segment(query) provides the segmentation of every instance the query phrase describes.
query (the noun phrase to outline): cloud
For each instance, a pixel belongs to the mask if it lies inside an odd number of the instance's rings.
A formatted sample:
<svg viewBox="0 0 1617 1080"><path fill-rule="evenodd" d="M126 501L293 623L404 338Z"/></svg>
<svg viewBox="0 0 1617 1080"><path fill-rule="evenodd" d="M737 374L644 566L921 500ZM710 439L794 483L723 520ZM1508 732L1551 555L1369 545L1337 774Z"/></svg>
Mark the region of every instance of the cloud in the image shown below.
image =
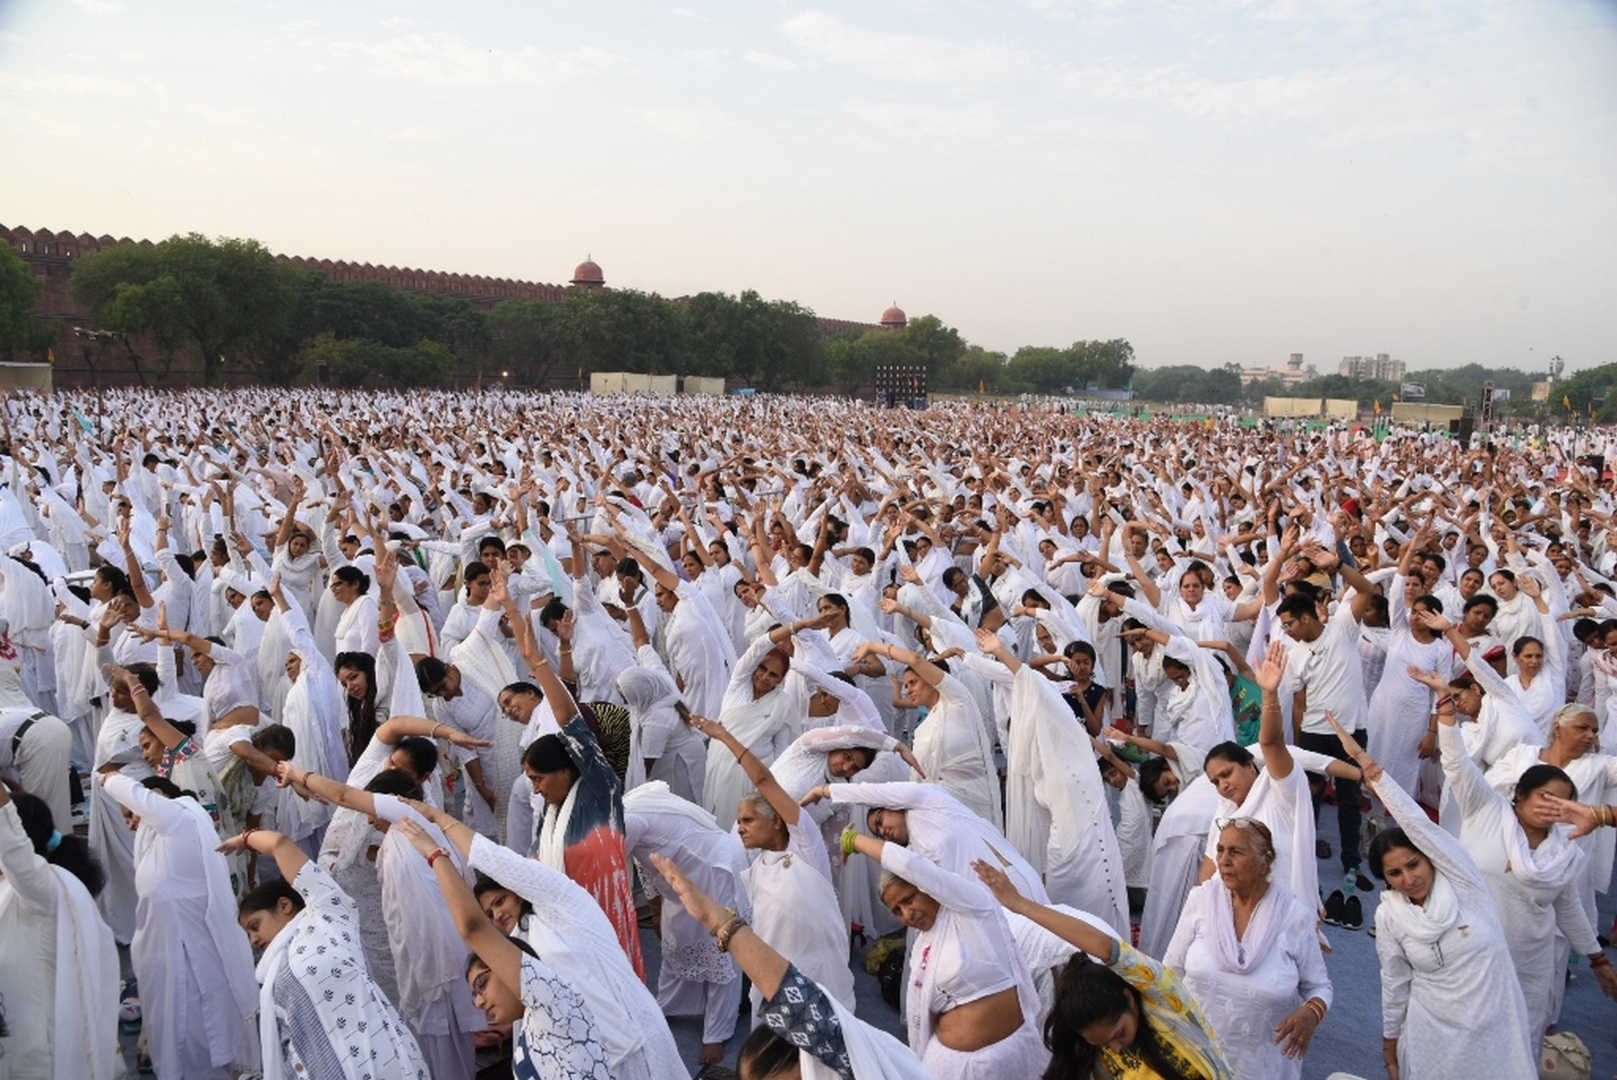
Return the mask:
<svg viewBox="0 0 1617 1080"><path fill-rule="evenodd" d="M97 15L120 14L125 11L125 7L121 0L73 0L74 5L84 12Z"/></svg>
<svg viewBox="0 0 1617 1080"><path fill-rule="evenodd" d="M681 6L677 6L670 9L670 14L683 18L686 18L702 22L710 22L709 18L689 8Z"/></svg>
<svg viewBox="0 0 1617 1080"><path fill-rule="evenodd" d="M384 75L412 82L446 86L549 85L596 75L621 63L623 59L608 51L587 44L563 51L549 51L530 45L508 48L485 47L449 33L403 32L371 42L335 42L328 47L332 56L341 62L363 61Z"/></svg>
<svg viewBox="0 0 1617 1080"><path fill-rule="evenodd" d="M785 72L797 70L797 64L789 59L772 53L754 50L746 53L743 58L747 63L764 69Z"/></svg>
<svg viewBox="0 0 1617 1080"><path fill-rule="evenodd" d="M787 19L783 29L799 48L823 61L860 68L872 77L924 83L960 83L1006 78L1026 68L1035 58L1024 50L991 42L963 43L926 35L877 31L857 26L826 12L807 11Z"/></svg>
<svg viewBox="0 0 1617 1080"><path fill-rule="evenodd" d="M703 142L710 141L733 127L734 120L729 113L719 109L669 106L641 110L641 118L657 132L678 142Z"/></svg>
<svg viewBox="0 0 1617 1080"><path fill-rule="evenodd" d="M975 104L955 107L891 102L876 103L854 103L847 106L847 111L861 121L892 137L969 139L993 135L1001 130L1002 118L998 109L986 104Z"/></svg>

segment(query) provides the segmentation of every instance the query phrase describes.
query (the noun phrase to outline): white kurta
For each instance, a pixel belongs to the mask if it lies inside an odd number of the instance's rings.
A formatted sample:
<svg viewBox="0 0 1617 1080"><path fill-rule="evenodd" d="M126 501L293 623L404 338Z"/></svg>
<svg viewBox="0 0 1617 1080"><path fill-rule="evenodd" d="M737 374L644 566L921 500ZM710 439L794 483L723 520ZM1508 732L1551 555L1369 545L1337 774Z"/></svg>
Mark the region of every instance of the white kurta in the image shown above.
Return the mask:
<svg viewBox="0 0 1617 1080"><path fill-rule="evenodd" d="M1558 826L1536 849L1530 849L1511 802L1489 787L1481 771L1464 753L1457 728L1445 725L1439 732L1446 786L1452 789L1462 816L1460 839L1489 887L1514 963L1528 1011L1529 1031L1536 1042L1555 1017L1564 976L1564 958L1555 947L1558 929L1585 956L1599 955L1601 950L1579 896L1586 859Z"/></svg>
<svg viewBox="0 0 1617 1080"><path fill-rule="evenodd" d="M1384 776L1371 787L1393 818L1431 862L1435 875L1444 879L1453 907L1441 922L1431 920L1437 906L1432 895L1418 908L1390 891L1383 894L1376 912L1376 946L1381 968L1383 1038L1397 1038L1400 1073L1406 1077L1534 1077L1539 1038L1530 1036L1526 1008L1490 891L1481 873L1458 841L1434 824L1411 796Z"/></svg>
<svg viewBox="0 0 1617 1080"><path fill-rule="evenodd" d="M752 673L774 646L764 636L754 643L732 671L720 718L726 729L765 765L769 765L798 735L793 718L787 715L790 701L779 685L761 697L753 697ZM709 743L703 787L703 804L723 829L733 827L738 802L752 791L752 785L730 749L721 743Z"/></svg>
<svg viewBox="0 0 1617 1080"><path fill-rule="evenodd" d="M760 851L744 877L753 910L753 928L762 939L851 1010L855 1007L854 983L849 964L848 933L830 877L828 856L816 825L804 814L796 825L788 826L788 847L783 851ZM753 989L753 1015L757 1016L762 997Z"/></svg>
<svg viewBox="0 0 1617 1080"><path fill-rule="evenodd" d="M942 786L966 806L997 828L1003 828L1004 820L990 742L981 712L966 686L952 675L945 673L937 686L939 697L917 728L913 741L913 751L927 779Z"/></svg>
<svg viewBox="0 0 1617 1080"><path fill-rule="evenodd" d="M251 1038L250 1021L258 1004L251 949L238 923L224 858L214 850L218 841L211 817L188 796L171 800L116 772L105 779L106 793L141 817L135 848L135 885L139 897L130 959L142 993L143 1023L155 1069L159 1077L223 1077L233 1064L256 1063L257 1049Z"/></svg>
<svg viewBox="0 0 1617 1080"><path fill-rule="evenodd" d="M1214 938L1222 932L1234 933L1214 923L1218 910L1210 891L1227 889L1217 875L1192 891L1164 960L1165 966L1181 973L1212 1026L1236 1076L1249 1080L1301 1080L1303 1060L1285 1057L1275 1041L1275 1028L1304 1001L1317 996L1328 1008L1332 1000L1331 985L1316 933L1316 913L1281 885L1271 885L1252 915L1238 953L1250 965L1243 971L1227 965ZM1224 919L1231 919L1226 901ZM1267 922L1269 934L1258 931Z"/></svg>
<svg viewBox="0 0 1617 1080"><path fill-rule="evenodd" d="M113 937L81 882L65 870L51 865L35 851L24 830L15 803L0 807L0 957L0 994L8 1030L0 1060L0 1075L29 1080L71 1075L92 1080L110 1080L122 1074L115 1020L119 981L118 957Z"/></svg>

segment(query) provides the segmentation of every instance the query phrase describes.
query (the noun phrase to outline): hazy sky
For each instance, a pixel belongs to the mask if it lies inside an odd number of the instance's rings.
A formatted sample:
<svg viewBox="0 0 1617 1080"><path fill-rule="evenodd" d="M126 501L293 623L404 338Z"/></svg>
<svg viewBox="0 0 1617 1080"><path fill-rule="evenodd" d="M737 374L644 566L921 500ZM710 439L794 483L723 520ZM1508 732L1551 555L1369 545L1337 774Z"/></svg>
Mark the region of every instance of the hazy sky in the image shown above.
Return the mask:
<svg viewBox="0 0 1617 1080"><path fill-rule="evenodd" d="M0 134L9 159L0 188L0 222L157 239L179 231L256 237L279 252L554 281L591 253L614 285L675 294L753 288L836 317L875 320L888 303L941 316L970 340L998 348L1127 336L1143 363L1281 363L1292 350L1329 372L1343 354L1388 351L1416 368L1474 362L1538 367L1556 352L1576 368L1617 359L1617 3L1612 0L1008 0L950 3L644 3L82 0L0 0Z"/></svg>

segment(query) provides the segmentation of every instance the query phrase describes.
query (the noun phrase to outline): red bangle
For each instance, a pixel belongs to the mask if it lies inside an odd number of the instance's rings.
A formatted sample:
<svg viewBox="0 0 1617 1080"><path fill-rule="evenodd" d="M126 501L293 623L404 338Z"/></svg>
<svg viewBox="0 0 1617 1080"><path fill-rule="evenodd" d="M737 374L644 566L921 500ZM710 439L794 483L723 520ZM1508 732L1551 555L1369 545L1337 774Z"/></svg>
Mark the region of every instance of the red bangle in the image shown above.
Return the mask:
<svg viewBox="0 0 1617 1080"><path fill-rule="evenodd" d="M444 856L448 853L442 848L437 848L427 855L427 862L430 868L434 867L435 861L440 857Z"/></svg>

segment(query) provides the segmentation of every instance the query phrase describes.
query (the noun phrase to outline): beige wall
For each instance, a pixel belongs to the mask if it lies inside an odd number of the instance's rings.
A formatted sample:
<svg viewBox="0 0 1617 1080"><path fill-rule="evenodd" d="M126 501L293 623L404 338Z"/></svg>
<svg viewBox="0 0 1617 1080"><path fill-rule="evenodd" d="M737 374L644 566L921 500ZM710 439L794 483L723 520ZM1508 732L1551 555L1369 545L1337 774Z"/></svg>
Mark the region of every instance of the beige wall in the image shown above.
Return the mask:
<svg viewBox="0 0 1617 1080"><path fill-rule="evenodd" d="M1299 398L1266 396L1264 400L1264 416L1275 418L1302 417L1311 417L1320 415L1322 410L1322 398Z"/></svg>
<svg viewBox="0 0 1617 1080"><path fill-rule="evenodd" d="M32 390L49 394L53 387L53 367L49 364L0 362L0 388Z"/></svg>
<svg viewBox="0 0 1617 1080"><path fill-rule="evenodd" d="M1351 420L1356 419L1358 412L1358 405L1355 399L1332 399L1326 398L1324 402L1324 412L1327 417L1339 420Z"/></svg>
<svg viewBox="0 0 1617 1080"><path fill-rule="evenodd" d="M1427 424L1440 425L1445 428L1451 420L1459 419L1463 414L1463 407L1456 405L1428 405L1423 403L1398 401L1392 404L1392 418L1394 422L1402 424Z"/></svg>

